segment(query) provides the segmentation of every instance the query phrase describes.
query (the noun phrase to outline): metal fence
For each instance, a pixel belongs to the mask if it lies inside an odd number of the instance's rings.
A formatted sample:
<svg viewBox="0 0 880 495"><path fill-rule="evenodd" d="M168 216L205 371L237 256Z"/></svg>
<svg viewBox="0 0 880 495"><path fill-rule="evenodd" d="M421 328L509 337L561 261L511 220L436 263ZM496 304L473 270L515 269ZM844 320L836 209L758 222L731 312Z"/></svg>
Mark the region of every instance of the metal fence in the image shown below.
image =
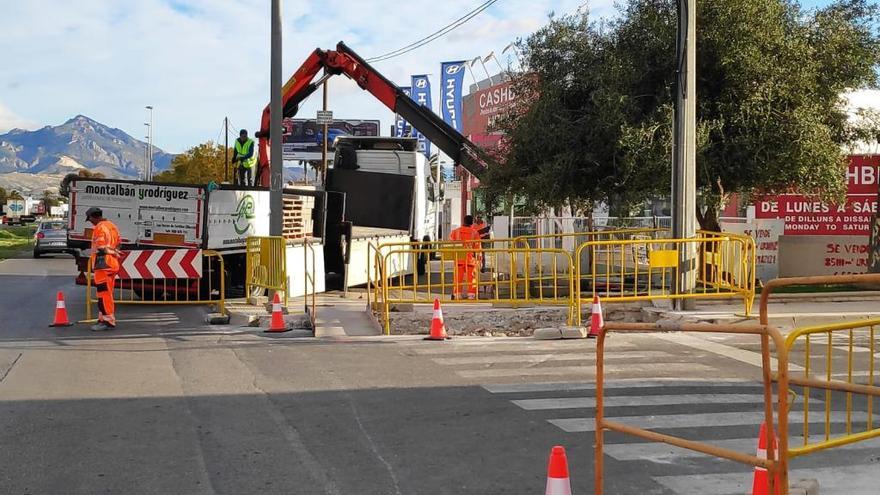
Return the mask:
<svg viewBox="0 0 880 495"><path fill-rule="evenodd" d="M225 301L226 279L224 262L220 253L212 250L202 250L202 269L201 278L117 278L113 293L115 304L148 305L210 305L216 307L217 312L225 314ZM93 307L98 301L92 290L94 286L92 260L90 259L87 266L86 281L86 318L83 322L93 322Z"/></svg>
<svg viewBox="0 0 880 495"><path fill-rule="evenodd" d="M581 244L575 253L577 294L577 322L581 323L581 308L592 303L595 295L607 302L647 301L661 299L742 298L746 314L750 313L755 294L755 250L753 238L747 236L702 232L695 239L654 239L647 236L633 236L629 239L605 240L593 240ZM678 291L678 283L685 274L679 256L679 252L692 253L687 257L697 262L692 272L696 287L694 291L682 292Z"/></svg>

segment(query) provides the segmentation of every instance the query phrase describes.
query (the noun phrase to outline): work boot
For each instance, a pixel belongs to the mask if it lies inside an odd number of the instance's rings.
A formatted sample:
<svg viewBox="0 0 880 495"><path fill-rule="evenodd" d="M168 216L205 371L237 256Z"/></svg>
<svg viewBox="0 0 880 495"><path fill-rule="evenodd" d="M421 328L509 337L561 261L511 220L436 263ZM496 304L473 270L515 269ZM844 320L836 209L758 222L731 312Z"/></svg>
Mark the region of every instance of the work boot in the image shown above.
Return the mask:
<svg viewBox="0 0 880 495"><path fill-rule="evenodd" d="M104 322L98 322L98 323L94 325L91 327L91 331L96 332L109 331L114 329L114 327L109 325Z"/></svg>

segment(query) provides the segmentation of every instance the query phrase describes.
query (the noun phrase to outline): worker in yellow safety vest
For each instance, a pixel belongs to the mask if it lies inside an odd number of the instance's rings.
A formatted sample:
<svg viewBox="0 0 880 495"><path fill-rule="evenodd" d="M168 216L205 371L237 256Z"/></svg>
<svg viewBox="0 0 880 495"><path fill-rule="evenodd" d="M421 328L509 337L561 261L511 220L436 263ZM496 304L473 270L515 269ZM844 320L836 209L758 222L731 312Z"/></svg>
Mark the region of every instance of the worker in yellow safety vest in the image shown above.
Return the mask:
<svg viewBox="0 0 880 495"><path fill-rule="evenodd" d="M480 234L473 226L473 219L472 215L465 215L464 220L464 225L450 232L450 240L461 242L460 246L456 244L455 249L466 249L466 252L456 252L455 257L456 269L454 273L454 298L476 299L477 291L477 267L480 261L480 253L481 249ZM466 284L466 292L464 289Z"/></svg>
<svg viewBox="0 0 880 495"><path fill-rule="evenodd" d="M240 136L234 143L234 152L232 162L236 169L235 177L237 185L252 186L253 169L257 162L254 141L249 138L246 129L240 131Z"/></svg>
<svg viewBox="0 0 880 495"><path fill-rule="evenodd" d="M98 301L98 323L91 328L94 331L104 331L116 329L115 306L113 293L116 277L120 268L119 258L121 254L119 247L121 242L118 229L113 223L103 217L102 209L95 207L90 207L86 212L86 218L94 227L92 231L91 256L90 255Z"/></svg>

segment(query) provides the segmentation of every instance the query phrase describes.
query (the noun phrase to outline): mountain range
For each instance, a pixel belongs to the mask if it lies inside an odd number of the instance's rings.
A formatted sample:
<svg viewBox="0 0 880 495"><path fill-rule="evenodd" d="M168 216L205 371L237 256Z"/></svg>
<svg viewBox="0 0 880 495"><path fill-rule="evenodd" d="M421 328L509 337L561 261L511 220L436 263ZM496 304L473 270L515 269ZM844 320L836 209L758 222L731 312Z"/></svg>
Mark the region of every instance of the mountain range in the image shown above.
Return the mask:
<svg viewBox="0 0 880 495"><path fill-rule="evenodd" d="M0 134L0 187L38 193L47 188L53 188L64 175L86 169L92 172L98 172L109 178L136 179L142 176L146 163L145 154L148 144L136 139L119 129L109 127L83 115L79 115L58 126L47 126L33 131L14 129L5 134ZM153 146L154 173L168 169L174 156Z"/></svg>

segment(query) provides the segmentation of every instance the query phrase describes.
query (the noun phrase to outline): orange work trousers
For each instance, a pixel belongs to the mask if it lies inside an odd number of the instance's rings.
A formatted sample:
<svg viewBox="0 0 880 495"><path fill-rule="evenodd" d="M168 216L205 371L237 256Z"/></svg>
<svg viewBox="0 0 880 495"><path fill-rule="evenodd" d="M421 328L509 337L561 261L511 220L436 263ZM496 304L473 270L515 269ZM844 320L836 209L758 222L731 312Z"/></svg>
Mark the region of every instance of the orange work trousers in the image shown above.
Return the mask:
<svg viewBox="0 0 880 495"><path fill-rule="evenodd" d="M458 296L476 296L477 292L477 264L457 263L454 280L455 288L455 294ZM466 293L462 288L466 283L467 289Z"/></svg>
<svg viewBox="0 0 880 495"><path fill-rule="evenodd" d="M94 278L98 302L98 321L112 326L116 326L115 309L115 303L113 297L113 291L118 271L102 269L96 270Z"/></svg>

